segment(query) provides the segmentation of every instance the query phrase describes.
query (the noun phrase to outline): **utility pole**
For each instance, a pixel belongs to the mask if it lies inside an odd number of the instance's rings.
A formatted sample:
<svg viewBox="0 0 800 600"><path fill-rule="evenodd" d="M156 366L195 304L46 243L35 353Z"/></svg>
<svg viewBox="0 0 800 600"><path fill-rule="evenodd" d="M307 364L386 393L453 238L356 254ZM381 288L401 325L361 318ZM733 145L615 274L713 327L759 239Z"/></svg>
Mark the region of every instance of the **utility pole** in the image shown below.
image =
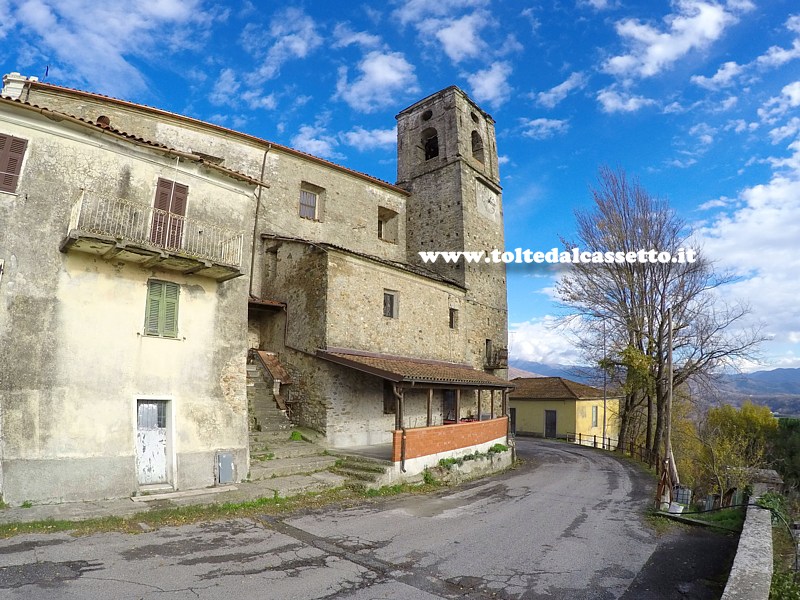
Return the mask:
<svg viewBox="0 0 800 600"><path fill-rule="evenodd" d="M602 430L603 440L603 448L605 448L607 427L607 374L606 351L606 323L604 318L603 323L603 426ZM610 451L610 442L608 448Z"/></svg>

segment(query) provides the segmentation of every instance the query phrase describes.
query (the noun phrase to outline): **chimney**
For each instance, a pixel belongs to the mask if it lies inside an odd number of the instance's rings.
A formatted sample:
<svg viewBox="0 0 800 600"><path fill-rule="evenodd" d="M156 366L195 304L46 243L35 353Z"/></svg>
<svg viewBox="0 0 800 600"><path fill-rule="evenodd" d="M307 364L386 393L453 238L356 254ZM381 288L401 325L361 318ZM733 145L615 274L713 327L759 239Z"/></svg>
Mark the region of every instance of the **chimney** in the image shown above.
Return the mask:
<svg viewBox="0 0 800 600"><path fill-rule="evenodd" d="M28 83L38 81L38 77L32 77L28 78L17 72L13 72L3 76L3 87L0 95L16 100L20 99Z"/></svg>

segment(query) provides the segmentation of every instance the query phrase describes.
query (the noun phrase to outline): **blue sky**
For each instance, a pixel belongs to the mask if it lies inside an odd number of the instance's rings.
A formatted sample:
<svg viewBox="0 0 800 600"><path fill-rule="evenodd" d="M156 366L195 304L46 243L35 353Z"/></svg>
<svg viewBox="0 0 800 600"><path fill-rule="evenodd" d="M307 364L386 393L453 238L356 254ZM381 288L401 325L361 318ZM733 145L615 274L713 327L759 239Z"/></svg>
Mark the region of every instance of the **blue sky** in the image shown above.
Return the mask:
<svg viewBox="0 0 800 600"><path fill-rule="evenodd" d="M508 247L546 251L574 234L574 210L589 207L589 189L601 164L624 168L653 194L668 198L684 219L696 226L704 252L740 278L722 292L724 300L750 303L750 324L761 323L771 339L762 346L761 363L742 368L800 367L800 36L800 9L795 0L685 0L676 2L593 0L388 0L382 3L338 2L214 2L209 0L97 1L93 0L0 0L0 63L3 71L42 76L49 65L48 82L111 95L211 121L300 149L391 182L396 178L394 115L418 99L454 83L466 91L496 119ZM514 358L576 364L581 361L563 332L549 326L560 311L553 298L554 274L545 270L509 269L509 306Z"/></svg>

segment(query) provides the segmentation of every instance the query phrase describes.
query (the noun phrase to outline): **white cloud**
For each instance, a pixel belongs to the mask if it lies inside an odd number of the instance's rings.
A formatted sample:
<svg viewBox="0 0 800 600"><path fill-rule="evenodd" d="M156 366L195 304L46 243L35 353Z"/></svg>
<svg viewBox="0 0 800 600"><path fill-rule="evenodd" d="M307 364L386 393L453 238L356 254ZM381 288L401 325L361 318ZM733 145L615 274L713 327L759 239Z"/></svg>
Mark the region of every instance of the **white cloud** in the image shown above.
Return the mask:
<svg viewBox="0 0 800 600"><path fill-rule="evenodd" d="M252 48L257 51L266 44L268 45L260 66L252 79L254 83L261 83L277 76L283 64L290 60L304 58L322 45L322 38L317 32L317 26L315 21L301 10L293 7L284 10L275 15L266 31L262 30L260 26L252 24L243 32L243 43L245 47Z"/></svg>
<svg viewBox="0 0 800 600"><path fill-rule="evenodd" d="M561 323L557 316L547 315L541 318L521 323L511 323L509 329L509 350L511 359L554 364L578 365L582 363L581 356L574 342L574 336L569 325Z"/></svg>
<svg viewBox="0 0 800 600"><path fill-rule="evenodd" d="M233 105L234 101L238 98L238 92L240 88L240 84L237 79L233 69L225 68L220 73L209 96L209 101L213 104L218 106L225 105Z"/></svg>
<svg viewBox="0 0 800 600"><path fill-rule="evenodd" d="M480 29L486 25L489 20L488 14L482 11L478 12L447 22L435 32L435 36L441 43L445 52L451 60L457 63L465 59L477 57L484 51L485 45L479 34Z"/></svg>
<svg viewBox="0 0 800 600"><path fill-rule="evenodd" d="M717 90L723 87L728 87L735 84L735 78L742 72L743 68L734 61L730 61L723 64L713 76L709 78L702 76L692 76L690 81L701 87L711 90Z"/></svg>
<svg viewBox="0 0 800 600"><path fill-rule="evenodd" d="M730 206L731 202L731 199L723 196L723 197L716 199L710 200L698 206L696 210L703 211L710 210L716 208L718 208Z"/></svg>
<svg viewBox="0 0 800 600"><path fill-rule="evenodd" d="M792 117L789 122L782 126L774 128L768 132L773 144L777 143L786 139L787 138L797 136L800 132L800 117Z"/></svg>
<svg viewBox="0 0 800 600"><path fill-rule="evenodd" d="M336 147L338 143L335 137L326 134L324 128L320 126L302 125L297 134L291 138L291 146L296 149L323 158L341 158L341 154L336 151Z"/></svg>
<svg viewBox="0 0 800 600"><path fill-rule="evenodd" d="M133 3L123 0L108 0L101 2L86 0L59 1L53 0L23 0L16 3L16 13L7 2L0 0L0 12L3 16L2 31L7 31L10 22L20 28L19 39L34 45L49 58L52 73L65 81L81 87L88 86L94 91L115 95L130 95L147 89L147 81L132 61L136 58L161 59L172 51L186 46L186 39L203 39L215 15L204 8L200 0L165 0L155 3Z"/></svg>
<svg viewBox="0 0 800 600"><path fill-rule="evenodd" d="M355 109L365 112L371 112L385 106L393 104L398 96L417 93L419 90L413 65L408 62L402 53L373 51L365 56L358 65L360 75L352 82L348 81L348 71L346 67L340 67L338 75L336 98L340 98Z"/></svg>
<svg viewBox="0 0 800 600"><path fill-rule="evenodd" d="M348 24L340 23L335 26L333 33L334 41L331 47L338 48L347 47L351 45L356 45L366 49L376 48L381 45L381 38L379 36L365 32L356 32L352 30Z"/></svg>
<svg viewBox="0 0 800 600"><path fill-rule="evenodd" d="M586 78L584 74L579 72L573 72L566 80L547 91L538 93L535 96L539 104L548 108L553 108L564 99L565 99L570 92L574 90L583 88L586 84Z"/></svg>
<svg viewBox="0 0 800 600"><path fill-rule="evenodd" d="M644 107L655 104L655 101L641 96L636 96L625 93L621 93L612 87L601 90L597 93L597 98L601 105L602 110L607 113L622 112L634 112Z"/></svg>
<svg viewBox="0 0 800 600"><path fill-rule="evenodd" d="M679 0L676 4L677 11L664 17L665 27L659 28L635 19L625 19L616 23L616 31L629 47L628 52L608 59L602 67L605 72L626 78L654 76L666 69L693 50L704 49L720 38L727 27L738 20L734 11L748 10L747 4L739 3L731 12L720 4L695 0Z"/></svg>
<svg viewBox="0 0 800 600"><path fill-rule="evenodd" d="M395 128L389 129L377 129L367 130L360 126L339 135L345 144L355 147L360 151L394 147L396 145L397 135Z"/></svg>
<svg viewBox="0 0 800 600"><path fill-rule="evenodd" d="M777 46L770 47L764 55L760 56L756 59L755 63L763 67L778 67L794 59L800 58L800 36L793 41L791 48L784 48ZM794 15L789 17L785 23L786 29L794 33L800 35L800 15Z"/></svg>
<svg viewBox="0 0 800 600"><path fill-rule="evenodd" d="M488 4L490 0L399 0L400 7L394 11L393 15L399 20L402 25L406 25L410 23L416 23L426 18L435 17L446 17L458 11L471 8L476 8L484 6Z"/></svg>
<svg viewBox="0 0 800 600"><path fill-rule="evenodd" d="M513 69L510 64L506 62L493 62L489 68L477 72L466 77L470 85L472 96L476 102L480 103L485 102L496 108L503 104L510 96L512 89L508 81Z"/></svg>
<svg viewBox="0 0 800 600"><path fill-rule="evenodd" d="M697 235L708 256L719 263L720 268L727 268L742 276L740 280L725 287L724 294L728 302L737 300L751 304L754 314L766 319L766 333L775 336L775 341L788 343L791 331L800 331L800 314L796 309L796 299L800 293L800 280L796 277L800 267L800 255L797 251L797 240L800 233L800 142L796 141L788 145L789 156L768 161L775 169L769 181L743 190L730 210L719 213L711 223L699 229Z"/></svg>
<svg viewBox="0 0 800 600"><path fill-rule="evenodd" d="M530 120L524 120L522 124L523 129L522 136L529 137L540 140L549 138L562 133L566 132L569 127L568 121L564 120L541 118Z"/></svg>
<svg viewBox="0 0 800 600"><path fill-rule="evenodd" d="M780 96L773 97L766 101L762 107L757 110L758 114L762 121L771 124L775 123L777 119L783 115L790 109L800 107L800 81L796 81L787 85L782 88Z"/></svg>

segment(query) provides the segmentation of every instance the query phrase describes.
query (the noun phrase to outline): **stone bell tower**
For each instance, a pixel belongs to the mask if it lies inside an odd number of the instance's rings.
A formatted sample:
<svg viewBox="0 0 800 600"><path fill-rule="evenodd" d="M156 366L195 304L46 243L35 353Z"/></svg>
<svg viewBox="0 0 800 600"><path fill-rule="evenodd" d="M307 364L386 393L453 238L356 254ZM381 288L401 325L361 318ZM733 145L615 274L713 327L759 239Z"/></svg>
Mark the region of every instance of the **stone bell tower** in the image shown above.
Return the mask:
<svg viewBox="0 0 800 600"><path fill-rule="evenodd" d="M424 264L418 253L422 251L481 251L504 250L503 216L494 120L457 87L452 86L422 100L397 114L398 148L398 185L412 193L407 202L407 259L414 264ZM505 265L467 262L447 263L441 260L425 267L457 282L467 289L467 300L470 304L470 354L477 366L476 354L480 354L482 366L492 369L505 367L507 356L507 310Z"/></svg>

